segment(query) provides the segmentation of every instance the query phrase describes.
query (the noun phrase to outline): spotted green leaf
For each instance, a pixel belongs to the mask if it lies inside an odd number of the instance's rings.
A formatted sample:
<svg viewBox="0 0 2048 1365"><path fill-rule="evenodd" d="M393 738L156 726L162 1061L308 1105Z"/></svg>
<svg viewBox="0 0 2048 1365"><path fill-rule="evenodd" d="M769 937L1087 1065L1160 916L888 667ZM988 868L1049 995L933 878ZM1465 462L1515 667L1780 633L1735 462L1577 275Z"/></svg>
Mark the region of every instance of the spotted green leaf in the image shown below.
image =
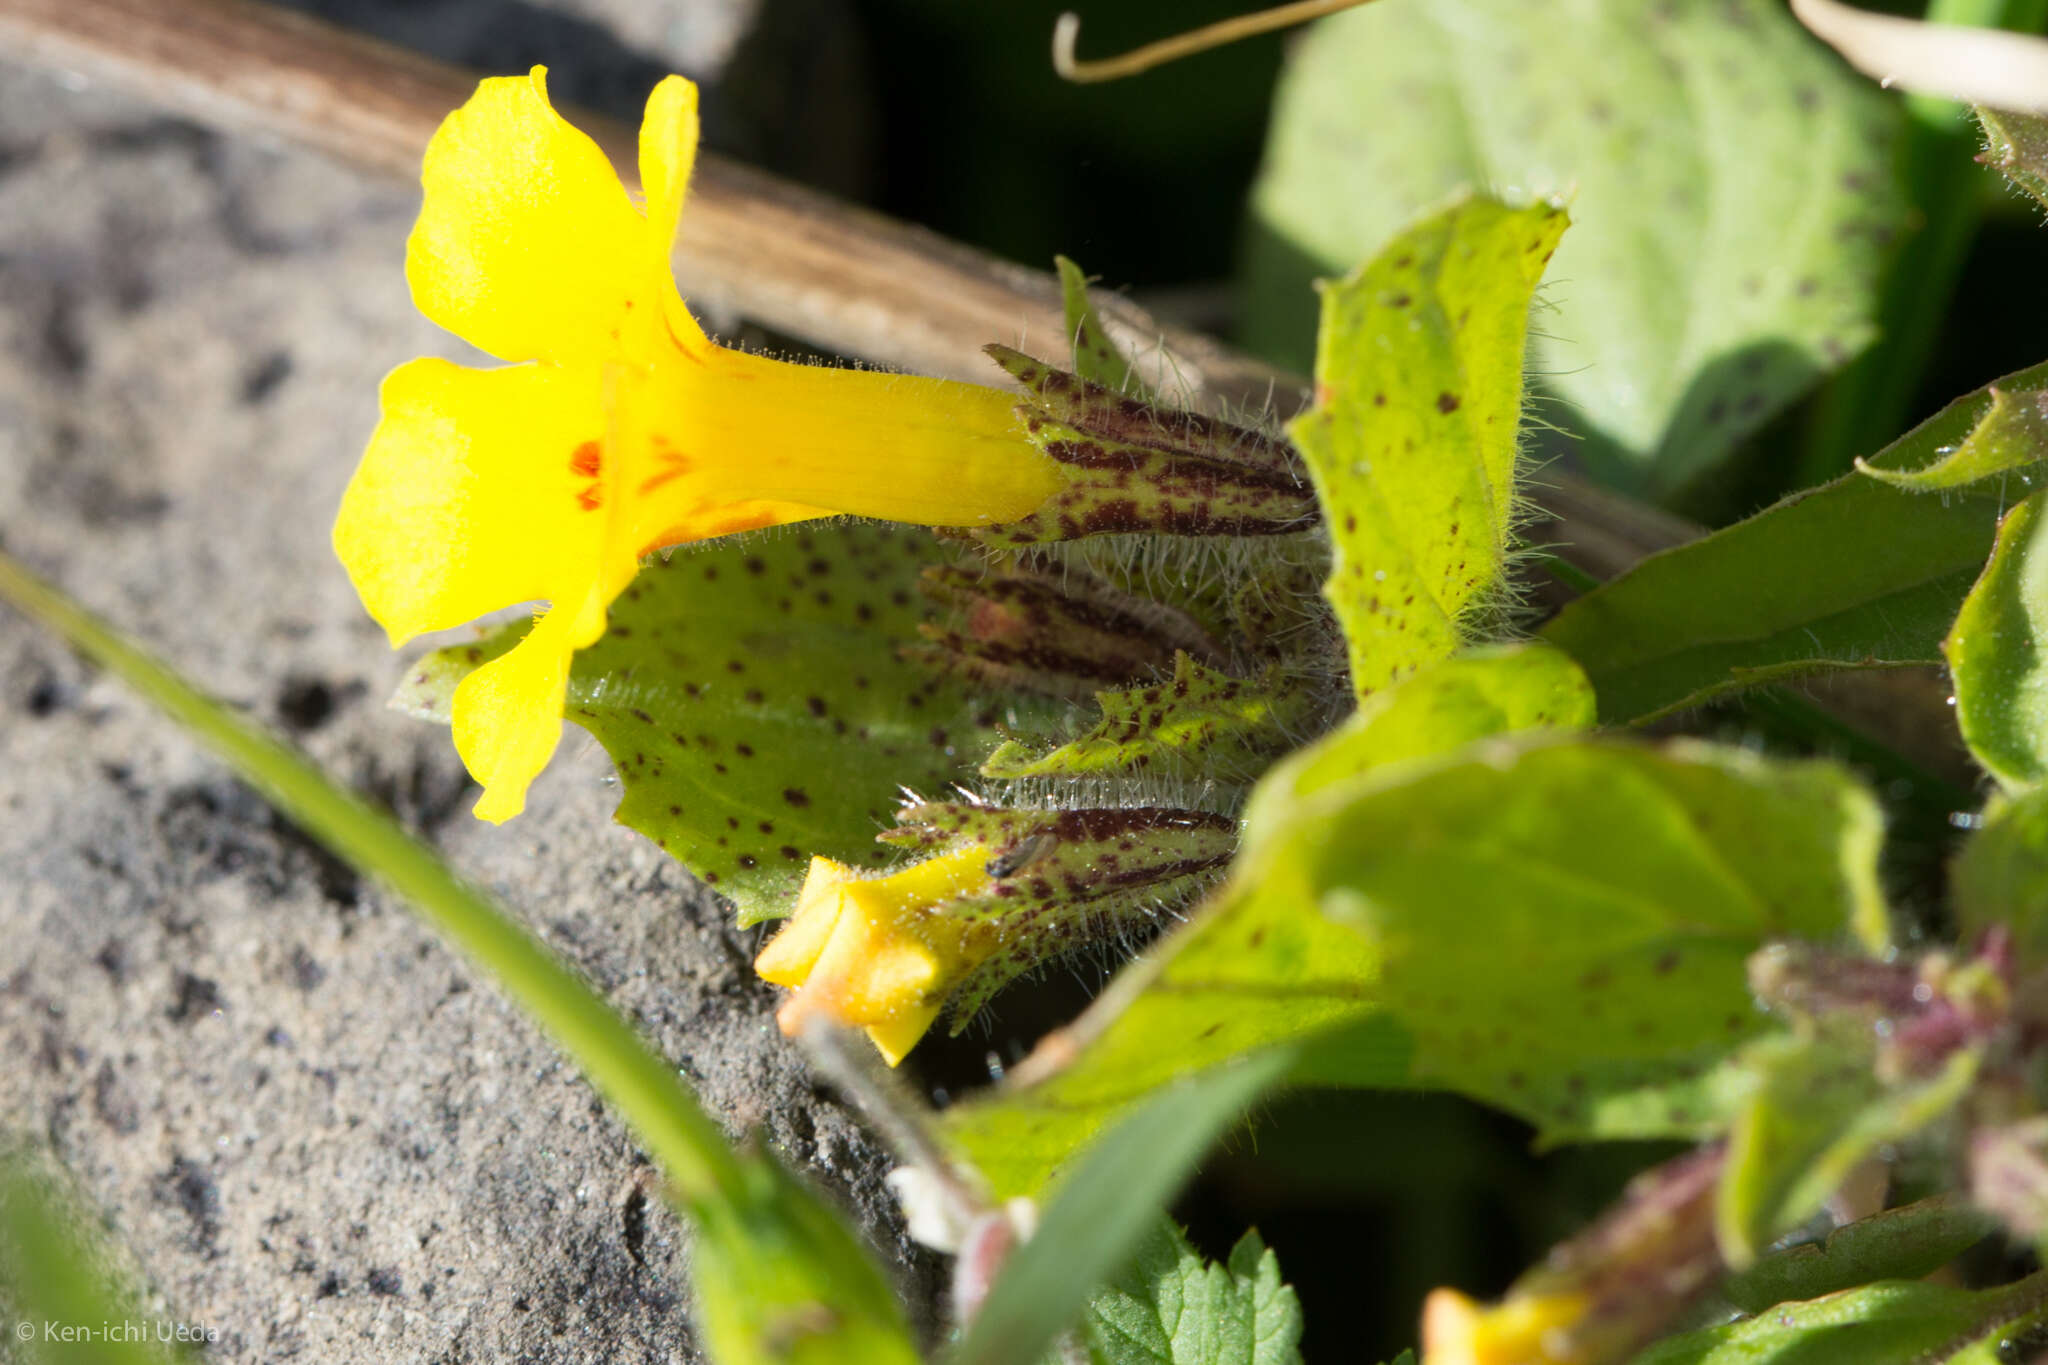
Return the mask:
<svg viewBox="0 0 2048 1365"><path fill-rule="evenodd" d="M1282 81L1254 199L1246 330L1256 345L1291 363L1305 363L1307 285L1316 275L1346 268L1413 214L1462 185L1496 186L1520 196L1567 196L1580 227L1561 248L1531 358L1545 390L1570 405L1554 419L1587 439L1586 452L1606 478L1645 490L1673 490L1695 477L1872 337L1876 282L1891 238L1905 225L1891 165L1896 108L1799 29L1778 0L1574 0L1545 4L1500 4L1487 0L1384 0L1318 23L1297 46Z"/></svg>
<svg viewBox="0 0 2048 1365"><path fill-rule="evenodd" d="M2007 1344L2037 1341L2048 1314L2048 1276L2041 1275L1996 1289L1969 1290L1923 1281L1885 1281L1804 1302L1779 1304L1756 1316L1670 1338L1636 1357L1632 1365L2006 1365L2021 1359Z"/></svg>
<svg viewBox="0 0 2048 1365"><path fill-rule="evenodd" d="M1874 872L1882 825L1874 802L1843 770L1827 764L1769 764L1743 752L1682 743L1659 751L1607 741L1525 741L1479 748L1413 782L1378 785L1370 776L1328 788L1246 830L1247 874L1263 873L1262 895L1286 894L1291 873L1327 916L1360 932L1379 962L1375 998L1410 1027L1417 1040L1414 1079L1475 1095L1525 1115L1554 1135L1637 1126L1666 1133L1699 1132L1716 1117L1705 1113L1633 1113L1637 1091L1716 1068L1761 1024L1750 1005L1745 960L1765 940L1785 935L1884 942L1884 912Z"/></svg>
<svg viewBox="0 0 2048 1365"><path fill-rule="evenodd" d="M1746 988L1745 958L1766 940L1787 935L1882 944L1884 912L1874 870L1882 826L1873 800L1832 764L1775 764L1745 753L1686 743L1656 750L1609 740L1486 740L1432 763L1386 765L1289 800L1257 801L1230 884L993 1095L949 1110L949 1130L1005 1191L1031 1191L1099 1125L1159 1084L1240 1054L1326 1035L1297 1073L1315 1082L1452 1089L1526 1116L1552 1141L1585 1136L1695 1136L1717 1131L1744 1093L1734 1054L1765 1026Z"/></svg>
<svg viewBox="0 0 2048 1365"><path fill-rule="evenodd" d="M1986 138L1985 161L2044 206L2048 208L2048 117L1978 108L1977 114Z"/></svg>
<svg viewBox="0 0 2048 1365"><path fill-rule="evenodd" d="M1311 473L1336 552L1325 591L1346 634L1354 690L1365 697L1467 643L1475 619L1494 598L1503 578L1512 515L1524 344L1530 295L1567 223L1564 211L1544 206L1516 209L1474 196L1428 214L1387 242L1365 266L1325 290L1316 365L1317 406L1291 423L1290 433Z"/></svg>
<svg viewBox="0 0 2048 1365"><path fill-rule="evenodd" d="M1062 255L1054 257L1062 288L1065 322L1072 344L1074 372L1081 377L1115 391L1143 398L1151 396L1137 377L1125 355L1110 336L1088 293L1088 277L1074 261Z"/></svg>
<svg viewBox="0 0 2048 1365"><path fill-rule="evenodd" d="M615 761L624 788L616 819L643 833L736 902L743 925L788 913L811 854L869 867L891 860L874 836L889 825L901 786L935 792L969 776L994 741L988 700L897 652L918 637L918 572L941 553L929 535L901 528L835 523L773 537L706 546L645 568L614 606L607 635L573 662L566 717L592 733ZM398 702L420 713L445 715L445 699L468 670L518 641L523 624L478 643L432 654L413 673Z"/></svg>
<svg viewBox="0 0 2048 1365"><path fill-rule="evenodd" d="M2048 777L2048 662L2042 656L2048 622L2048 537L2044 537L2042 494L2036 493L2017 503L2000 521L1990 561L1964 601L1942 649L1953 675L1957 719L1964 739L1979 762L2009 789L2028 789Z"/></svg>
<svg viewBox="0 0 2048 1365"><path fill-rule="evenodd" d="M1941 643L1990 553L1998 515L2037 465L2019 464L2012 443L2031 423L2005 421L2048 396L2048 364L2012 375L1955 401L1869 461L1866 469L1787 498L1749 519L1659 555L1569 604L1542 631L1544 638L1576 658L1597 690L1602 721L1615 725L1654 718L1734 690L1822 670L1942 662ZM1905 475L1908 482L1939 484L1972 467L1995 468L1991 476L1916 493L1872 473ZM2003 455L1951 465L1954 453L1997 449ZM2036 462L2048 459L2046 442L2028 448Z"/></svg>

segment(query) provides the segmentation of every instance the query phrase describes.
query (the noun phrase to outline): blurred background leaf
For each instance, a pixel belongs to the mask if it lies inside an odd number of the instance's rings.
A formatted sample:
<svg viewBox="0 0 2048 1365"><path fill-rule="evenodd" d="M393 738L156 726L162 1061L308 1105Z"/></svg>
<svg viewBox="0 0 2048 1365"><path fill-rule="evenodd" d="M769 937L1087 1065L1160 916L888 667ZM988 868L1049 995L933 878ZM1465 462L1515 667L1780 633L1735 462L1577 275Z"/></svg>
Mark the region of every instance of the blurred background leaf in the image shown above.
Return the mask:
<svg viewBox="0 0 2048 1365"><path fill-rule="evenodd" d="M1464 183L1513 198L1565 197L1578 224L1555 257L1532 358L1545 390L1569 405L1554 418L1578 436L1586 463L1615 485L1667 496L1711 469L1750 433L1871 340L1878 270L1904 219L1889 165L1897 110L1767 0L1685 0L1656 6L1621 0L1502 5L1460 0L1385 0L1323 22L1304 37L1283 79L1253 208L1245 335L1259 348L1301 364L1309 279L1346 268L1415 211Z"/></svg>

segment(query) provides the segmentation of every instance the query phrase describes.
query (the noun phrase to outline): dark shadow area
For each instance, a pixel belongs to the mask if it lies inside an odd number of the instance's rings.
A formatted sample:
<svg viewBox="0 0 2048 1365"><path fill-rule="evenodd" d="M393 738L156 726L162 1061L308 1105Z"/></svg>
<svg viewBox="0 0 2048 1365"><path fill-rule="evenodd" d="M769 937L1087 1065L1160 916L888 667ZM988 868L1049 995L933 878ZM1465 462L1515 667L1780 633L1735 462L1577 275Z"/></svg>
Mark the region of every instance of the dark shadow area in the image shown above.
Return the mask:
<svg viewBox="0 0 2048 1365"><path fill-rule="evenodd" d="M1314 281L1334 273L1283 233L1248 212L1242 238L1240 293L1245 300L1259 299L1258 307L1244 306L1240 311L1245 323L1240 332L1239 342L1268 360L1304 375L1312 372L1321 300Z"/></svg>
<svg viewBox="0 0 2048 1365"><path fill-rule="evenodd" d="M942 1019L901 1065L903 1073L928 1100L942 1108L998 1081L1004 1071L1023 1059L1044 1035L1073 1021L1105 985L1121 959L1112 960L1106 951L1051 965L1006 987L957 1037L950 1034L951 1021Z"/></svg>
<svg viewBox="0 0 2048 1365"><path fill-rule="evenodd" d="M1497 1295L1521 1272L1606 1206L1635 1172L1682 1149L1680 1144L1626 1143L1534 1153L1531 1129L1515 1120L1449 1095L1321 1091L1295 1094L1274 1103L1205 1166L1204 1177L1174 1208L1199 1250L1220 1261L1248 1225L1257 1227L1302 1300L1305 1325L1304 1360L1379 1362L1414 1344L1422 1297L1433 1287L1448 1286L1482 1297Z"/></svg>
<svg viewBox="0 0 2048 1365"><path fill-rule="evenodd" d="M540 63L550 67L550 94L558 100L577 103L634 123L649 88L669 71L656 56L631 51L599 24L520 0L274 0L282 7L298 10L391 43L488 74L516 74Z"/></svg>
<svg viewBox="0 0 2048 1365"><path fill-rule="evenodd" d="M1986 221L1970 253L1916 393L1906 429L1933 414L1955 398L2002 375L2040 363L2048 354L2048 231L2036 206L2014 194L2001 212Z"/></svg>
<svg viewBox="0 0 2048 1365"><path fill-rule="evenodd" d="M1696 471L1674 482L1667 475L1648 488L1640 487L1645 466L1637 462L1615 467L1610 448L1599 436L1588 438L1585 463L1596 478L1628 490L1633 482L1671 510L1708 524L1721 524L1750 512L1744 474L1755 467L1737 457L1783 414L1798 407L1822 377L1821 369L1806 349L1772 338L1720 356L1700 371L1684 395L1651 467L1669 462L1671 467ZM1781 465L1776 472L1781 483L1787 471Z"/></svg>
<svg viewBox="0 0 2048 1365"><path fill-rule="evenodd" d="M719 70L683 70L702 85L705 145L764 168L843 194L861 196L872 183L873 99L860 34L842 6L829 0L769 0ZM649 89L677 67L665 54L630 48L602 24L522 0L276 0L282 4L403 47L488 74L516 74L539 64L548 66L550 95L558 102L583 105L636 127Z"/></svg>
<svg viewBox="0 0 2048 1365"><path fill-rule="evenodd" d="M1118 82L1085 86L1063 83L1050 68L1050 34L1068 0L1007 0L1000 4L963 4L955 0L854 0L867 34L872 77L880 98L882 159L878 203L886 210L1042 269L1061 251L1114 288L1228 278L1232 272L1241 211L1260 151L1283 39L1259 38ZM1082 57L1106 56L1245 9L1237 0L1189 0L1179 5L1102 5L1087 9L1079 46Z"/></svg>

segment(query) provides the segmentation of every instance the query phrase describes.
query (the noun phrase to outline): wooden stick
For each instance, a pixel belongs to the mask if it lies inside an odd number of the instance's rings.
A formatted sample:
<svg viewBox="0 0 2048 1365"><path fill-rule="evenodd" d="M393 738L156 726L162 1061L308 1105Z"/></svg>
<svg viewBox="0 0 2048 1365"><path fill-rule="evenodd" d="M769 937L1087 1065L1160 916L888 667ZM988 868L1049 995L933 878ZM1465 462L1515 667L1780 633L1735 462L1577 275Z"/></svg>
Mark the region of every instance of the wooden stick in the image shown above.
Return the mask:
<svg viewBox="0 0 2048 1365"><path fill-rule="evenodd" d="M989 341L1062 346L1065 328L1057 285L1048 274L1016 266L706 152L699 156L675 259L684 294L825 348L918 372L993 382L1001 378L978 348ZM105 81L211 124L298 141L352 165L406 179L416 178L425 144L444 116L474 93L477 74L254 0L0 0L0 48L9 58ZM1111 326L1147 350L1163 338L1196 392L1232 403L1258 406L1275 392L1284 403L1300 383L1197 334L1161 327L1137 309L1110 299ZM588 111L564 108L564 115L597 139L632 183L635 132Z"/></svg>

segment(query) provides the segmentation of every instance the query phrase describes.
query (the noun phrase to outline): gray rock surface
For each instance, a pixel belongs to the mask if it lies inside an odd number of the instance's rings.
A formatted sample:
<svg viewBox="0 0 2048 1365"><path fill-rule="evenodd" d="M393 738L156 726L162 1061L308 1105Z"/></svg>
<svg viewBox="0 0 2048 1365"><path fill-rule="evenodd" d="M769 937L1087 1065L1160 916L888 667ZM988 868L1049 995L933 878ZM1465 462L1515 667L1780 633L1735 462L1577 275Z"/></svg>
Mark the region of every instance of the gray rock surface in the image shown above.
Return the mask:
<svg viewBox="0 0 2048 1365"><path fill-rule="evenodd" d="M695 1359L680 1283L688 1237L635 1183L641 1157L568 1064L491 987L392 900L325 856L133 696L0 607L0 1133L47 1143L134 1257L167 1318L219 1332L209 1358L243 1361L666 1361ZM723 910L650 843L611 822L607 763L576 731L525 814L500 830L469 818L469 787L444 735L383 709L402 667L356 602L326 543L333 510L375 416L376 380L404 357L461 349L412 312L399 267L415 195L310 156L218 137L108 92L0 65L0 537L8 548L222 697L291 733L329 772L381 799L508 902L648 1032L734 1133L756 1127L851 1205L891 1261L918 1265L878 1179L886 1157L812 1082L772 1027L772 994L746 968L756 936L733 931Z"/></svg>

